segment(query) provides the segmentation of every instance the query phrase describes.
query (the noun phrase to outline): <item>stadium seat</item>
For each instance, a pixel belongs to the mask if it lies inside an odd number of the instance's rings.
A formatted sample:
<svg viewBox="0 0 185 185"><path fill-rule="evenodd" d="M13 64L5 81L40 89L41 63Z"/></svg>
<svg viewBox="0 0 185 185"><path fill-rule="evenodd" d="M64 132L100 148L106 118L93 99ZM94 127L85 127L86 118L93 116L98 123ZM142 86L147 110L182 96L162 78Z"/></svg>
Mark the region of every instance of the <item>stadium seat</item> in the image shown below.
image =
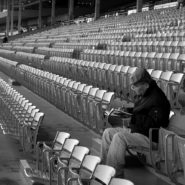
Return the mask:
<svg viewBox="0 0 185 185"><path fill-rule="evenodd" d="M96 183L101 184L103 184L108 185L113 177L114 177L115 173L115 169L112 167L106 165L102 165L98 164L96 168L91 179L89 179L90 184L93 185L98 184ZM69 178L67 182L67 185L69 185L73 182L75 181L75 184L79 184L79 185L83 184L83 180L79 175L78 178ZM75 175L74 172L73 175ZM77 177L77 174L76 175Z"/></svg>

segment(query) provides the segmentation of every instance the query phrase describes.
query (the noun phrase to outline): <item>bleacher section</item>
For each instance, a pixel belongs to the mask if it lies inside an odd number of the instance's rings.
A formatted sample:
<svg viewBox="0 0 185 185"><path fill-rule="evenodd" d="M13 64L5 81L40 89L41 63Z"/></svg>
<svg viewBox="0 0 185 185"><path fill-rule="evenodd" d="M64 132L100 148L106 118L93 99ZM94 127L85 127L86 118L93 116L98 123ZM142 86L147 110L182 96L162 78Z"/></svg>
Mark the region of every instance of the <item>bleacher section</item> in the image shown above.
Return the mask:
<svg viewBox="0 0 185 185"><path fill-rule="evenodd" d="M15 40L0 46L0 69L5 73L13 78L18 82L45 99L60 109L84 124L89 128L101 134L105 128L109 126L104 117L104 110L110 110L114 105L114 101L118 99L126 104L133 104L134 93L130 86L130 77L138 67L145 67L158 85L165 93L171 104L172 111L176 115L170 116L170 124L168 129L159 128L159 142L158 147L152 140L152 134L155 130L151 129L150 136L150 148L130 148L131 153L137 153L141 156L145 156L144 162L153 167L157 172L167 176L175 183L179 182L183 185L185 169L184 145L185 141L182 137L185 132L184 122L185 106L185 28L185 9L167 8L125 16L121 15L116 17L102 18L94 22L86 24L63 26ZM38 175L38 171L34 171L29 168L25 175L32 178ZM43 177L43 173L48 175L48 171L42 172L39 178ZM58 152L63 152L64 142ZM53 144L53 148L49 148L52 152L56 152ZM46 180L53 178L50 173ZM71 173L77 177L79 183L79 175ZM7 125L11 124L12 120L8 120ZM42 162L48 158L43 156ZM31 127L36 125L33 120ZM34 149L36 145L36 141L34 139ZM51 166L47 167L43 165L51 171ZM37 125L41 124L37 119ZM62 164L58 158L58 164ZM110 181L104 183L109 185ZM17 128L16 133L20 134ZM72 159L68 156L68 161ZM5 95L1 93L2 98ZM17 127L19 123L15 122ZM37 160L37 166L40 164ZM18 119L22 119L18 115ZM8 108L10 108L8 101ZM69 165L64 164L65 167Z"/></svg>

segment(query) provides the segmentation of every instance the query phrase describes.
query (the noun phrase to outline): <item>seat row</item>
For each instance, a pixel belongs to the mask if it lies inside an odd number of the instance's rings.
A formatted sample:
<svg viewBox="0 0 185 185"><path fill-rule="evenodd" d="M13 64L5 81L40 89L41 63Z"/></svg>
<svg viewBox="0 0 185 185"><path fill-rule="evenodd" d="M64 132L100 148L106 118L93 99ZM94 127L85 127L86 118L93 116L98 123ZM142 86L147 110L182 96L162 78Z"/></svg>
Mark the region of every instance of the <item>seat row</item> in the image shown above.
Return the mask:
<svg viewBox="0 0 185 185"><path fill-rule="evenodd" d="M178 32L179 31L175 32L169 33L164 33L148 34L141 34L135 35L135 36L132 41L139 41L137 42L142 41L184 41L185 36L185 32L184 31Z"/></svg>
<svg viewBox="0 0 185 185"><path fill-rule="evenodd" d="M83 184L84 181L93 185L97 184L112 185L134 185L131 181L124 179L119 179L114 177L116 172L114 168L110 166L100 164L101 158L97 156L90 154L90 150L87 147L81 146L79 140L71 138L69 133L57 131L56 135L53 141L49 142L37 142L37 148L36 152L37 160L35 167L28 167L23 170L26 176L36 183L49 183L50 185L57 182L58 185L63 184L69 184L73 183L78 184L78 183Z"/></svg>
<svg viewBox="0 0 185 185"><path fill-rule="evenodd" d="M37 145L36 155L37 157L35 169L25 169L26 175L31 178L35 181L42 181L42 183L48 181L52 184L53 181L56 181L56 170L58 173L58 183L70 182L66 180L83 180L84 176L87 179L92 180L97 171L96 170L101 168L104 169L103 174L102 174L104 178L98 179L102 181L109 174L106 169L112 170L114 168L104 165L100 165L101 160L98 156L89 155L89 149L85 147L79 145L79 141L75 139L70 138L70 134L63 132L57 132L54 141L49 143L43 142L38 142ZM185 166L183 165L185 161L184 153L185 151L185 139L172 131L171 130L162 128L156 129L151 128L149 136L150 142L149 148L140 147L134 146L127 146L127 150L131 155L135 155L135 151L139 156L144 155L146 159L141 161L146 163L154 168L156 172L167 176L174 182L180 184L184 184L185 177L183 173L185 170ZM159 134L159 143L154 143L152 139L153 135L156 130ZM173 111L170 117L171 119L173 116ZM38 173L40 169L41 173Z"/></svg>
<svg viewBox="0 0 185 185"><path fill-rule="evenodd" d="M72 49L68 49L52 48L43 47L39 47L35 49L35 53L36 53L49 56L56 56L65 57L72 58L74 50Z"/></svg>
<svg viewBox="0 0 185 185"><path fill-rule="evenodd" d="M176 53L185 54L184 45L185 47L185 42L183 41L146 41L144 42L114 42L107 44L107 50L114 50L127 51L144 52L149 52L166 53ZM89 49L91 48L86 48Z"/></svg>
<svg viewBox="0 0 185 185"><path fill-rule="evenodd" d="M16 69L16 80L34 92L41 96L54 105L83 123L89 127L97 132L102 133L105 127L104 118L104 110L111 108L114 98L114 92L107 92L106 90L102 90L98 88L75 81L47 72L23 65L19 65Z"/></svg>
<svg viewBox="0 0 185 185"><path fill-rule="evenodd" d="M137 67L133 66L125 65L118 65L96 62L92 62L74 59L57 57L50 57L49 60L46 60L41 63L39 59L35 62L30 62L34 60L28 60L29 64L38 68L41 68L45 70L74 80L80 82L111 91L115 92L117 96L128 101L134 101L134 94L130 87L130 77ZM151 68L149 70L152 78L156 80L158 84L162 89L167 96L173 108L182 108L185 106L182 106L183 101L179 99L179 95L184 93L184 73L174 73L170 71L155 70ZM1 58L2 64L7 63L6 59ZM25 52L25 58L27 56ZM34 53L29 55L35 55ZM23 56L22 60L25 60ZM181 102L179 105L179 101Z"/></svg>
<svg viewBox="0 0 185 185"><path fill-rule="evenodd" d="M7 134L15 136L19 139L21 143L24 150L24 151L29 152L33 151L35 149L38 131L39 128L42 123L44 117L44 113L40 112L30 101L25 98L18 92L5 82L4 80L0 79L0 106L1 110L0 117L1 127L2 129L4 134Z"/></svg>
<svg viewBox="0 0 185 185"><path fill-rule="evenodd" d="M80 59L82 60L91 61L102 62L110 64L121 65L137 66L139 67L150 68L158 70L164 70L162 71L168 70L172 70L178 72L185 72L184 65L184 54L174 53L167 53L147 52L142 52L122 51L102 50L94 50L86 49L88 50L83 50L80 55Z"/></svg>
<svg viewBox="0 0 185 185"><path fill-rule="evenodd" d="M87 49L80 52L80 60L91 61L101 62L119 65L124 65L135 66L139 67L150 68L163 71L167 70L179 72L185 72L185 54L173 53L170 52L166 53L160 52L162 53L154 52L145 52L125 51L101 50ZM3 49L0 49L0 55L3 56L13 59L14 58L22 63L23 63L35 66L41 67L43 60L47 58L47 56L53 56L66 57L73 58L74 56L74 50L72 49L45 48L44 48L37 48L34 54L30 53L18 52L7 51Z"/></svg>
<svg viewBox="0 0 185 185"><path fill-rule="evenodd" d="M95 62L90 62L81 60L65 58L55 57L51 57L48 61L43 64L43 69L66 77L66 78L70 78L77 81L99 87L100 88L109 90L115 92L117 96L128 101L128 100L133 102L134 98L134 94L130 87L130 77L134 72L138 68L136 67L120 65L115 65L103 63ZM173 108L177 108L181 107L178 102L179 93L183 92L184 84L184 77L185 77L183 73L175 73L171 71L163 71L151 69L148 69L148 71L151 75L153 79L157 82L159 86L164 92L167 96Z"/></svg>

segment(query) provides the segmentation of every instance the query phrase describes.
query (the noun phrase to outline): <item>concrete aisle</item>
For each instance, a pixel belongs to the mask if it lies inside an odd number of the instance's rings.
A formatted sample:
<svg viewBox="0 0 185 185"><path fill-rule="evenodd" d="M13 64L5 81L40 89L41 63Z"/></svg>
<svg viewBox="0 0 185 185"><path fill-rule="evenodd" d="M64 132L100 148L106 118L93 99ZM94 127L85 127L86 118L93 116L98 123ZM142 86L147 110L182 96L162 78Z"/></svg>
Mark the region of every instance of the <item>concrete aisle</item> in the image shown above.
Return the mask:
<svg viewBox="0 0 185 185"><path fill-rule="evenodd" d="M42 127L39 133L39 140L53 140L57 130L69 132L73 138L79 139L81 145L91 148L93 139L100 138L100 136L81 124L46 101L33 93L24 87L22 86L13 86L18 91L25 97L28 99L42 111L45 113L45 116ZM19 143L15 140L10 137L0 134L0 135L0 149L1 147L0 154L0 185L7 185L2 183L1 182L2 178L6 177L6 181L13 179L13 183L6 183L9 185L26 185L21 178L19 171L19 159L29 159L30 156L24 154L19 151L20 147ZM156 185L158 184L165 185L169 184L152 174L143 167L139 166L140 167L136 167L132 167L126 170L126 178L131 180L137 185ZM10 80L7 76L0 72L0 77L4 79L7 83Z"/></svg>

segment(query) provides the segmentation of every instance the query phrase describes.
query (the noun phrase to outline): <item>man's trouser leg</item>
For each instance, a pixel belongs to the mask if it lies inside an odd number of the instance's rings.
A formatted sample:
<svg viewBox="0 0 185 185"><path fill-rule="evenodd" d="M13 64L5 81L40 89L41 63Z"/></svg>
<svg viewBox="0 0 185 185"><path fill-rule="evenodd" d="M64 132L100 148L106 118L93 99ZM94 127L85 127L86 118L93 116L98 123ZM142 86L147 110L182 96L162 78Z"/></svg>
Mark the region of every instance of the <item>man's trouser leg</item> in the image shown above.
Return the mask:
<svg viewBox="0 0 185 185"><path fill-rule="evenodd" d="M116 175L118 176L121 174L123 174L123 168L125 164L125 156L126 150L128 145L132 146L136 146L149 147L149 138L141 134L135 133L130 133L128 130L124 129L118 129L120 130L113 135L109 135L112 136L112 140L109 147L106 162L106 164L111 166L115 168L116 170Z"/></svg>
<svg viewBox="0 0 185 185"><path fill-rule="evenodd" d="M117 128L107 128L104 132L102 138L101 153L101 155L102 163L105 164L107 159L107 155L110 145L112 141L113 136L117 133L123 129L124 128L119 128L119 127Z"/></svg>

